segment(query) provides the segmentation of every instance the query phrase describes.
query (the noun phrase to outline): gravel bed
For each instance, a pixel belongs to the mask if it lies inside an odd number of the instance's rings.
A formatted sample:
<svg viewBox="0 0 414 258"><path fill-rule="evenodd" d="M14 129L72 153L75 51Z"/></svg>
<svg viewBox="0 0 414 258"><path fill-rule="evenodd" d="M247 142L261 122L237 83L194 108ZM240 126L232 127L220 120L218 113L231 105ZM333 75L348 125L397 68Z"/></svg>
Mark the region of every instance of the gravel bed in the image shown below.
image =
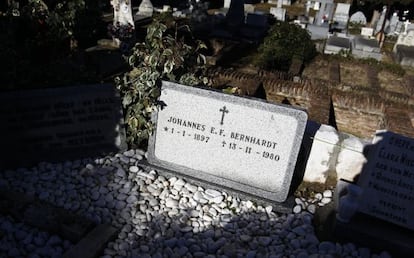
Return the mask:
<svg viewBox="0 0 414 258"><path fill-rule="evenodd" d="M316 193L314 199L296 198L296 205L290 214L279 214L272 211L272 206L261 206L249 200L242 200L223 191L208 189L186 182L184 178L176 177L165 178L155 171L145 172L136 165L146 156L143 150L131 150L116 155L97 159L83 159L56 164L42 163L32 168L24 168L0 172L0 188L8 188L32 195L90 219L97 223L110 223L121 230L116 239L107 245L101 257L301 257L391 257L386 251L375 254L369 249L358 247L352 243L342 244L326 241L320 242L315 235L312 223L313 214L318 207L330 202L332 197L332 191L328 190L322 193ZM16 223L8 217L0 215L0 257L59 257L72 246L70 242L26 226L21 223Z"/></svg>

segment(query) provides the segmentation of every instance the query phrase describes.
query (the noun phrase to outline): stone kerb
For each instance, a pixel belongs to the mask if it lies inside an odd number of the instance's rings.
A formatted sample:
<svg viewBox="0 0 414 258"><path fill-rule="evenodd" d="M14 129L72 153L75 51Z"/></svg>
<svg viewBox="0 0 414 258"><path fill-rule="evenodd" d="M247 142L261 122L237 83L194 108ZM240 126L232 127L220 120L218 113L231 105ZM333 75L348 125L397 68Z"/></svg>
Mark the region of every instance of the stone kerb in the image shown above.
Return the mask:
<svg viewBox="0 0 414 258"><path fill-rule="evenodd" d="M350 108L363 110L367 112L378 114L383 114L384 110L385 104L378 96L374 96L365 94L359 95L361 94L353 94L349 92L339 91L335 90L332 95L332 99L334 106L343 107L348 109Z"/></svg>
<svg viewBox="0 0 414 258"><path fill-rule="evenodd" d="M304 181L309 182L315 182L324 184L327 179L329 171L330 171L334 168L336 155L337 153L336 149L339 141L339 135L333 127L326 125L321 125L321 126L314 136L313 143L307 164L305 171L304 177Z"/></svg>
<svg viewBox="0 0 414 258"><path fill-rule="evenodd" d="M348 134L340 133L332 127L327 125L321 125L318 131L315 133L309 157L307 163L304 176L304 181L310 183L326 184L328 178L344 179L353 182L360 173L367 160L363 150L370 142Z"/></svg>
<svg viewBox="0 0 414 258"><path fill-rule="evenodd" d="M408 105L409 103L410 97L404 94L399 93L395 92L391 92L386 90L380 89L378 93L381 97L389 102L397 103L399 104Z"/></svg>

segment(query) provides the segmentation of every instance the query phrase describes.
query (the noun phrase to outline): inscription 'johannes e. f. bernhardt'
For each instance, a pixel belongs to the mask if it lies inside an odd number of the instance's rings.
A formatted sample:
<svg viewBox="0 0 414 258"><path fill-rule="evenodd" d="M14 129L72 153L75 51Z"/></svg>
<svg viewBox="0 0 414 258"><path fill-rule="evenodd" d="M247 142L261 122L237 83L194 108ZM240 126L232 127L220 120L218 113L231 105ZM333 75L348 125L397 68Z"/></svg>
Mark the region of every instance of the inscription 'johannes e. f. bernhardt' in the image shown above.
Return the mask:
<svg viewBox="0 0 414 258"><path fill-rule="evenodd" d="M213 126L210 126L197 121L193 121L173 116L168 116L170 117L165 121L171 125L169 126L164 126L162 130L170 135L176 135L176 137L180 137L183 141L194 141L194 143L214 144L223 148L234 151L241 151L247 154L253 154L259 157L276 161L280 161L280 155L272 152L275 151L263 151L262 148L267 149L276 150L277 143L271 140L260 138L255 136L233 131L227 132L221 128L219 129ZM225 114L229 112L225 106L219 110L222 112L221 123L222 124ZM203 132L199 134L197 131ZM217 142L213 140L217 138Z"/></svg>

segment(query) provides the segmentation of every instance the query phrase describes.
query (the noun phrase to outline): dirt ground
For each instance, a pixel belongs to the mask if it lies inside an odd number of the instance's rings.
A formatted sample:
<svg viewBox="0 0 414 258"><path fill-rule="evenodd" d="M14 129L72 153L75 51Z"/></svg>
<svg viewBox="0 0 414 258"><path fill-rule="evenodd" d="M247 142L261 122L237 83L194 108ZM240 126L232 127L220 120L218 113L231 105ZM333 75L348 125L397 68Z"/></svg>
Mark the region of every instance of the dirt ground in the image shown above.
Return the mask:
<svg viewBox="0 0 414 258"><path fill-rule="evenodd" d="M339 62L340 72L340 80L342 84L356 87L357 88L380 88L389 91L402 94L410 94L407 90L407 84L410 83L410 78L414 76L414 69L405 67L406 74L403 76L396 74L386 70L382 70L376 67L350 60L339 61L335 60ZM308 78L329 79L329 66L334 60L319 55L314 61L306 66L303 72L303 76Z"/></svg>

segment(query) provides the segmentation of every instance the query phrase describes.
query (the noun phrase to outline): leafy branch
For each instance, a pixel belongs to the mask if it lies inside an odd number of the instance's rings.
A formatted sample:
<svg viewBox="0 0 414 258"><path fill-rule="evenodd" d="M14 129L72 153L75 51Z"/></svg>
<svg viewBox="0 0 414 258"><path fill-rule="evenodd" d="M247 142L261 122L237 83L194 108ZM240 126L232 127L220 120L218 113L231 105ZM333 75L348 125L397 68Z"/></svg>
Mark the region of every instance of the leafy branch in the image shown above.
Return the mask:
<svg viewBox="0 0 414 258"><path fill-rule="evenodd" d="M197 85L208 85L209 81L205 74L206 59L199 51L207 47L203 42L191 39L191 43L187 42L184 35L191 35L191 31L187 25L179 25L170 17L165 15L156 17L152 23L147 27L147 34L144 42L138 43L133 47L132 52L128 59L131 70L122 76L115 79L116 84L121 93L123 99L122 102L125 112L125 116L127 139L130 145L134 146L138 146L148 139L153 130L154 126L151 121L151 113L156 110L159 104L157 100L160 94L160 88L162 80L167 80L190 86Z"/></svg>

